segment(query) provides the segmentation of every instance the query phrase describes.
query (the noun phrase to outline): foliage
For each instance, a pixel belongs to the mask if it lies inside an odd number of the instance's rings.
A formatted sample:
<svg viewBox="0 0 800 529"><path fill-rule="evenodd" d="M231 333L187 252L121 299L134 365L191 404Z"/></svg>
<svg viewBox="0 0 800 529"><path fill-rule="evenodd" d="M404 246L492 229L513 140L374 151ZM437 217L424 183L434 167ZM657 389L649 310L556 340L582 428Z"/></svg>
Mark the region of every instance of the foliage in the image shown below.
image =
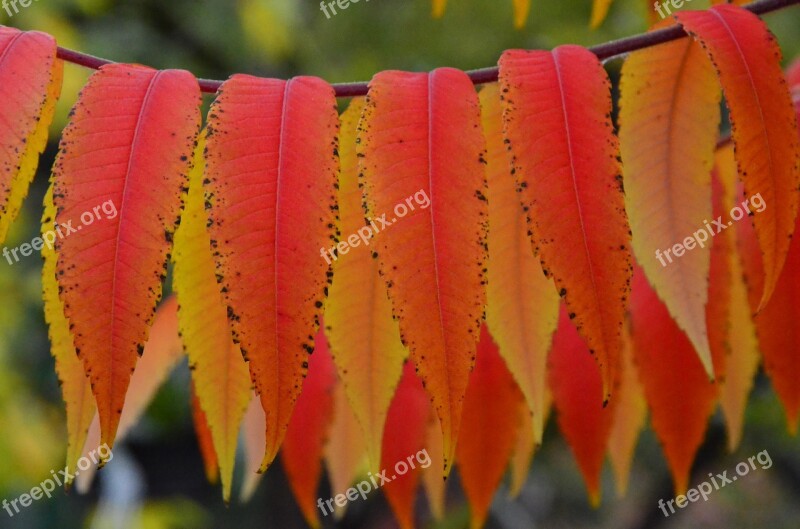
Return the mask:
<svg viewBox="0 0 800 529"><path fill-rule="evenodd" d="M307 521L318 524L314 501L328 442L357 428L353 422L337 431L345 395L373 468L388 468L419 447L430 447L445 478L456 464L479 527L508 464L518 476L542 438L551 393L560 428L575 453L593 504L599 503L601 466L613 435L627 438L626 449L611 452L618 480L626 483L646 400L679 494L689 486L689 471L718 400L725 414L733 450L757 367L756 339L793 431L800 405L791 315L795 313L796 225L800 171L796 72L783 77L779 48L760 19L733 5L707 11L680 13L677 20L695 37L636 52L623 65L618 130L614 128L611 83L601 63L581 46L561 46L550 52L507 51L500 60L500 82L475 91L465 73L448 67L416 74L394 71L376 73L366 100L355 99L340 118L331 86L316 77L296 77L286 81L237 75L222 84L201 132L200 87L189 72L120 64L104 66L87 81L64 129L45 204L43 235L111 202L118 212L44 246L43 286L46 313L67 409L70 466L88 449L126 434L185 349L192 368L195 419L209 477L220 474L225 501L230 499L240 423L263 433L262 471L271 465L286 437L283 464ZM3 227L12 222L28 189L59 94L61 66L52 37L5 28L0 33L9 62L0 64L4 90L25 94L27 102L0 108L9 124L3 149ZM744 201L754 204L756 195L767 205L701 247L661 266L653 256ZM417 470L383 490L403 526L413 525L414 498L425 477ZM717 78L725 95L735 151L718 142L720 93ZM171 257L175 295L156 308ZM252 383L264 414L245 412ZM364 476L356 460L344 474ZM503 385L489 409L487 401L496 385ZM425 485L436 506L436 485ZM371 236L352 238L369 225ZM379 232L374 219L388 220Z"/></svg>

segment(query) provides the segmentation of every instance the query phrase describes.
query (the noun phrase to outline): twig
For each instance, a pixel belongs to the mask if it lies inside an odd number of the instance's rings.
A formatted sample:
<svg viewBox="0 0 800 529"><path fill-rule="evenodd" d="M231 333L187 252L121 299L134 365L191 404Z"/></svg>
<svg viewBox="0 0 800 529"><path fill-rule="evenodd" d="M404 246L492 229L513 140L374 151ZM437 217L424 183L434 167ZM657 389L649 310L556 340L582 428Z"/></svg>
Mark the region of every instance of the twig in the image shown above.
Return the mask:
<svg viewBox="0 0 800 529"><path fill-rule="evenodd" d="M592 52L601 60L605 60L637 50L653 46L685 37L687 33L677 24L669 27L604 43L588 48ZM65 61L93 69L115 62L66 48L58 47L58 57ZM764 14L800 3L800 0L758 0L743 7L758 15ZM368 82L353 82L333 84L336 96L342 98L366 95L368 87ZM498 76L498 66L466 71L474 84L480 84L497 81ZM214 94L223 82L218 80L199 79L201 91Z"/></svg>

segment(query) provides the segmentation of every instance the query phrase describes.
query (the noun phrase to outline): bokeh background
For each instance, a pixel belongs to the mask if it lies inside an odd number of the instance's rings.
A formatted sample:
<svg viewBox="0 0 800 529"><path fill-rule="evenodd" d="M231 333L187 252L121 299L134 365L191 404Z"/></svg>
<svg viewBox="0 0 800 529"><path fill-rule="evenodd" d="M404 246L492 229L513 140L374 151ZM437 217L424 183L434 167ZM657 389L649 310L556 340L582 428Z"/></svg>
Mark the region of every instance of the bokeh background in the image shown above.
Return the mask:
<svg viewBox="0 0 800 529"><path fill-rule="evenodd" d="M143 63L160 68L185 68L201 77L223 79L235 72L281 77L310 73L334 82L364 80L382 69L427 70L444 65L468 69L494 64L502 51L509 48L550 48L563 43L593 44L644 31L651 4L644 0L615 0L605 23L597 30L589 30L590 0L534 0L526 28L513 30L511 0L451 0L444 19L432 20L429 0L363 0L328 20L313 0L37 0L12 17L0 10L0 23L24 29L37 29L54 35L61 45L119 61ZM726 453L724 427L719 413L713 417L691 481L694 485L765 449L774 461L770 469L757 471L666 519L656 505L659 498L672 498L672 487L658 442L649 428L640 438L627 497L616 498L610 469L605 469L602 507L590 509L578 468L551 420L521 497L510 501L505 485L498 491L487 528L757 528L794 529L800 526L800 440L788 436L782 410L763 374L759 375L749 406L743 441L735 454ZM206 483L189 411L189 373L184 361L171 376L127 440L115 449L115 457L86 496L57 490L52 499L40 500L12 519L0 510L0 528L132 528L136 529L305 528L278 463L270 469L250 503L224 506L219 489ZM65 417L42 314L39 258L33 256L12 266L0 261L0 501L19 497L63 465L66 446ZM28 199L7 243L10 248L35 236L48 174L69 109L91 71L67 64L63 93L47 149ZM346 517L334 526L344 528L397 527L381 494L374 492L368 500L350 503ZM468 528L468 509L455 474L448 486L448 514L442 522L432 522L424 498L418 501L419 526L445 529ZM789 60L800 54L800 6L765 17ZM606 63L612 79L617 78L621 60ZM704 0L693 0L689 8L705 8ZM332 496L325 480L320 495Z"/></svg>

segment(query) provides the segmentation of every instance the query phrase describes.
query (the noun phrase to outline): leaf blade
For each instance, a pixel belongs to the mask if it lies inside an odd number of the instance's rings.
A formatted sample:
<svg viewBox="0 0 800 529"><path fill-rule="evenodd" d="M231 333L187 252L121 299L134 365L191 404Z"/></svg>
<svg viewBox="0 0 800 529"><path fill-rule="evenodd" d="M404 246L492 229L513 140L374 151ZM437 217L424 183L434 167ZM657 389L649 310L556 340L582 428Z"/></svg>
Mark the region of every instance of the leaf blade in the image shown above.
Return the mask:
<svg viewBox="0 0 800 529"><path fill-rule="evenodd" d="M8 27L1 27L0 32L0 98L6 103L0 109L0 164L0 244L5 240L9 227L17 215L36 171L40 155L46 146L49 127L53 119L56 104L61 92L63 72L63 62L56 57L56 41L49 35L38 32L24 32Z"/></svg>
<svg viewBox="0 0 800 529"><path fill-rule="evenodd" d="M797 133L797 124L790 95L780 65L780 49L765 24L755 14L736 6L721 3L705 11L686 11L675 14L679 23L702 44L716 67L729 109L739 174L746 187L745 195L748 200L760 192L768 206L767 210L756 215L753 219L764 260L764 286L758 307L763 308L773 293L787 254L798 210L798 189L800 185L800 140Z"/></svg>
<svg viewBox="0 0 800 529"><path fill-rule="evenodd" d="M709 247L695 247L679 257L670 255L673 245L681 243L694 232L707 238L703 223L712 217L710 173L718 134L720 93L714 70L699 44L689 39L683 39L631 53L623 65L620 86L620 143L626 192L625 198L631 226L633 250L645 273L681 328L687 332L709 376L713 376L713 368L704 315L705 306L708 300L708 277L710 266ZM655 25L653 30L669 25L666 21Z"/></svg>
<svg viewBox="0 0 800 529"><path fill-rule="evenodd" d="M535 444L541 444L547 399L546 362L558 320L559 298L552 284L542 273L542 268L531 246L527 225L514 184L502 135L502 115L499 86L487 85L481 90L482 119L487 145L487 173L489 214L487 292L487 324L525 397L532 416Z"/></svg>
<svg viewBox="0 0 800 529"><path fill-rule="evenodd" d="M320 249L334 238L336 211L335 197L338 119L332 87L318 78L301 77L286 81L235 75L224 83L209 113L208 128L206 189L210 196L210 231L217 271L234 337L249 363L250 374L267 416L266 443L262 471L272 463L283 439L299 392L322 311L323 293L329 282L330 267L320 256ZM311 145L304 140L312 133L319 138Z"/></svg>
<svg viewBox="0 0 800 529"><path fill-rule="evenodd" d="M618 158L618 144L610 122L611 103L608 77L595 56L579 46L561 46L551 52L507 50L500 59L500 84L503 91L505 134L513 160L514 171L531 232L531 238L547 274L553 276L557 287L601 368L605 399L609 398L621 342L621 330L628 296L631 270L630 232L624 206Z"/></svg>
<svg viewBox="0 0 800 529"><path fill-rule="evenodd" d="M181 207L181 197L199 125L200 90L196 79L187 72L176 70L157 71L138 66L112 64L103 67L91 77L76 103L70 124L65 129L53 171L56 220L61 226L82 221L69 236L57 237L59 286L66 316L74 327L75 346L91 379L99 413L103 442L112 448L131 375L148 336L148 328L155 312ZM76 231L94 222L95 215L99 221L83 231ZM100 205L107 218L100 220ZM165 128L163 119L171 123Z"/></svg>
<svg viewBox="0 0 800 529"><path fill-rule="evenodd" d="M358 184L358 165L355 140L358 122L365 103L363 99L353 99L341 118L340 137L339 214L342 234L350 240L357 234L365 234L361 240L355 238L358 246L352 247L344 254L339 254L333 266L333 278L325 308L326 333L349 403L357 417L367 445L371 467L376 469L380 461L380 451L386 415L402 373L403 363L409 353L401 342L398 324L394 321L385 283L379 275L379 267L367 245L375 241L365 225L361 191Z"/></svg>
<svg viewBox="0 0 800 529"><path fill-rule="evenodd" d="M477 338L485 304L484 273L486 250L484 246L486 228L485 179L483 164L485 145L481 132L479 102L472 83L462 71L442 67L431 73L381 72L370 82L370 94L360 125L359 144L366 210L373 219L381 214L396 215L397 222L378 234L375 249L404 341L431 398L442 425L446 476L452 466L461 413L461 403L474 360ZM414 210L403 217L395 207L416 204Z"/></svg>

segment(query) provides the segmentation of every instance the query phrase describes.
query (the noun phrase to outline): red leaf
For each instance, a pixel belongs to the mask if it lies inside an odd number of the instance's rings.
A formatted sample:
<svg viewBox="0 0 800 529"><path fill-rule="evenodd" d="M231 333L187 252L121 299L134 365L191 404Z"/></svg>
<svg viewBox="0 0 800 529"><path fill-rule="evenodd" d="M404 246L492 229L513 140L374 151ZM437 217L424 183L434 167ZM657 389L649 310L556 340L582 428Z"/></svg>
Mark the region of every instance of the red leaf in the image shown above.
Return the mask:
<svg viewBox="0 0 800 529"><path fill-rule="evenodd" d="M214 447L212 431L209 427L208 421L204 412L199 403L193 381L191 384L191 405L194 428L198 439L198 444L203 461L207 479L211 483L216 483L219 478L219 464L216 451Z"/></svg>
<svg viewBox="0 0 800 529"><path fill-rule="evenodd" d="M787 254L798 210L798 189L800 185L800 139L797 132L797 124L790 94L780 66L781 51L764 22L751 12L737 6L721 4L704 11L687 11L676 13L676 17L688 32L703 45L718 72L729 110L739 174L745 186L745 195L748 200L760 193L768 208L752 217L764 260L764 285L758 308L763 308L774 291Z"/></svg>
<svg viewBox="0 0 800 529"><path fill-rule="evenodd" d="M703 441L709 417L715 406L717 390L705 372L687 337L672 319L667 310L647 281L640 268L634 274L631 307L634 356L651 414L651 423L662 446L673 477L676 493L681 494L687 490L690 469L697 450Z"/></svg>
<svg viewBox="0 0 800 529"><path fill-rule="evenodd" d="M485 201L486 185L484 169L485 142L482 135L478 99L471 81L462 71L444 68L430 73L381 72L374 77L360 125L358 154L361 158L366 209L372 220L386 215L391 225L376 234L373 252L377 255L403 339L431 397L442 426L444 441L445 475L450 471L459 429L462 401L474 360L477 339L485 305L484 274L486 256L485 241L487 210Z"/></svg>
<svg viewBox="0 0 800 529"><path fill-rule="evenodd" d="M224 83L209 113L208 128L206 190L210 197L210 232L218 274L234 336L249 363L251 376L266 413L266 448L262 471L274 460L287 428L313 346L330 271L320 252L334 238L338 116L332 87L320 79L305 77L284 81L236 75Z"/></svg>
<svg viewBox="0 0 800 529"><path fill-rule="evenodd" d="M290 486L306 520L313 528L321 527L317 509L317 492L322 474L323 452L333 418L334 408L334 388L337 382L336 370L326 339L321 329L316 336L314 353L311 357L308 374L303 385L303 390L298 399L287 431L281 458Z"/></svg>
<svg viewBox="0 0 800 529"><path fill-rule="evenodd" d="M457 448L457 459L461 477L461 482L471 507L471 527L480 528L484 524L495 492L505 472L516 446L520 424L523 419L524 398L485 325L482 325L477 354L476 367L472 373L465 397L461 431Z"/></svg>
<svg viewBox="0 0 800 529"><path fill-rule="evenodd" d="M594 508L600 505L601 494L600 477L605 456L617 399L611 401L611 406L604 406L602 381L598 367L588 354L588 347L571 322L566 308L562 305L558 327L549 357L549 382L553 395L553 403L556 410L559 428L570 446L581 470L588 490L590 502Z"/></svg>
<svg viewBox="0 0 800 529"><path fill-rule="evenodd" d="M36 171L40 154L46 146L49 128L62 87L63 62L56 58L57 44L52 36L38 32L21 32L14 28L0 26L0 100L4 103L0 108L0 243L4 241L9 227L17 215ZM10 253L7 257L11 265Z"/></svg>
<svg viewBox="0 0 800 529"><path fill-rule="evenodd" d="M402 475L398 474L396 466L414 456L425 449L427 420L430 408L428 399L419 377L415 374L413 363L406 361L403 374L388 413L384 432L381 461L381 465L389 482L383 485L382 489L391 508L394 513L401 528L406 529L414 527L414 507L419 481L420 466ZM381 479L370 473L371 479L380 485Z"/></svg>
<svg viewBox="0 0 800 529"><path fill-rule="evenodd" d="M505 52L499 62L504 105L505 134L513 159L514 169L531 233L532 242L536 246L546 274L552 274L558 290L565 299L570 314L600 365L605 399L609 398L621 344L621 330L628 295L631 270L630 233L624 207L618 144L610 121L611 103L608 77L595 56L585 49L575 46L561 46L550 52L513 50Z"/></svg>
<svg viewBox="0 0 800 529"><path fill-rule="evenodd" d="M145 343L161 290L172 239L181 209L181 191L185 186L200 122L200 94L197 80L188 72L176 70L158 71L138 66L114 64L104 66L90 78L73 110L72 120L64 131L53 172L54 200L62 235L56 239L58 279L66 315L72 325L76 349L91 380L98 407L103 443L113 446L130 378Z"/></svg>

